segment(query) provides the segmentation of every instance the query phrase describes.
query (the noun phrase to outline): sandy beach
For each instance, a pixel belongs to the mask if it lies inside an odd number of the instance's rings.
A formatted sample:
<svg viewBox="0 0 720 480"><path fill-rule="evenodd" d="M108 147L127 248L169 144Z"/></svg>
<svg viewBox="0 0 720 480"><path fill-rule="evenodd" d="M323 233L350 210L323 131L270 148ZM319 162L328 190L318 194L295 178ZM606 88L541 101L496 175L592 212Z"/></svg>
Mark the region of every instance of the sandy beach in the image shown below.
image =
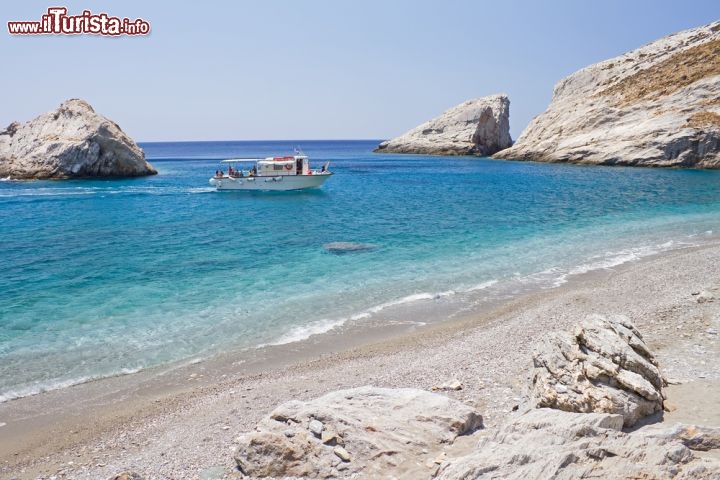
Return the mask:
<svg viewBox="0 0 720 480"><path fill-rule="evenodd" d="M220 479L243 478L232 457L238 433L252 430L257 421L276 406L291 399L311 399L334 390L365 385L429 389L454 378L462 382L463 389L443 393L476 408L483 416L486 429L496 427L520 401L530 381L532 346L544 332L567 328L591 313L627 315L635 324L656 356L668 382L665 421L720 426L720 406L715 399L720 395L720 342L720 289L717 266L720 261L720 244L715 240L705 246L673 251L616 267L572 277L567 284L516 298L489 311L424 327L414 325L319 335L302 342L204 360L170 368L92 382L0 404L0 477L10 479L104 479L123 471L133 471L148 479Z"/></svg>

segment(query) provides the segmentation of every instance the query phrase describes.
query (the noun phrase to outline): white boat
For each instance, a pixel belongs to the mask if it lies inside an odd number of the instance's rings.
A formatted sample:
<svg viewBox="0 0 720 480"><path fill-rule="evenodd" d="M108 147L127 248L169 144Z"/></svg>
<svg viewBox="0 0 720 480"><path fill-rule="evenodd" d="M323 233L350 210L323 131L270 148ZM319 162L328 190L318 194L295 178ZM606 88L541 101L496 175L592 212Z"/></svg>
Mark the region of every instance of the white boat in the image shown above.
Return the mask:
<svg viewBox="0 0 720 480"><path fill-rule="evenodd" d="M229 163L227 171L219 170L208 182L219 190L273 190L278 191L307 189L320 187L332 174L329 170L329 162L325 163L320 170L311 170L307 155L300 154L291 156L275 157L269 157L261 159L253 158L240 158L223 160L222 164ZM242 164L253 164L244 170Z"/></svg>

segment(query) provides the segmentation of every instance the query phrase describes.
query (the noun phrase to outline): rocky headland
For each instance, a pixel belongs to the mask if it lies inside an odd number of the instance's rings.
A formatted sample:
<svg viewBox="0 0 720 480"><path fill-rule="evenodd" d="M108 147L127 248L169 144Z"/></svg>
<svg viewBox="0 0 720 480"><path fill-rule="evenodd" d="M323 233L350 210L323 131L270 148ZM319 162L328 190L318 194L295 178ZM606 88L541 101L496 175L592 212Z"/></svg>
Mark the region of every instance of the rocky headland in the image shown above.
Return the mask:
<svg viewBox="0 0 720 480"><path fill-rule="evenodd" d="M61 104L56 110L43 114L24 124L13 122L4 131L0 131L0 177L14 179L57 179L95 177L130 177L152 175L158 173L145 159L144 151L112 121L96 113L88 103L80 99L70 99Z"/></svg>
<svg viewBox="0 0 720 480"><path fill-rule="evenodd" d="M435 155L473 155L488 156L512 145L509 129L509 98L505 95L493 95L467 101L444 112L439 116L420 125L397 137L380 143L375 152L390 153L405 153Z"/></svg>
<svg viewBox="0 0 720 480"><path fill-rule="evenodd" d="M670 35L620 56L584 68L561 80L555 86L552 100L546 111L535 118L511 147L495 154L493 158L589 164L668 167L720 168L720 21L711 24Z"/></svg>

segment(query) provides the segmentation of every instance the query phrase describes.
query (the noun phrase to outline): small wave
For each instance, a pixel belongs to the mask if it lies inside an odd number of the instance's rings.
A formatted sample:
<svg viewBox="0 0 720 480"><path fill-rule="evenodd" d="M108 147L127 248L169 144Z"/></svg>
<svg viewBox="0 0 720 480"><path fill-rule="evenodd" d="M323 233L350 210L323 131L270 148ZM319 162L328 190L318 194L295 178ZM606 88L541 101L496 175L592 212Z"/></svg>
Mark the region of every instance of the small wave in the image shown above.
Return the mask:
<svg viewBox="0 0 720 480"><path fill-rule="evenodd" d="M12 181L12 178L9 176L8 176L4 178L0 178L0 181L4 182L11 181Z"/></svg>
<svg viewBox="0 0 720 480"><path fill-rule="evenodd" d="M302 341L307 339L314 335L326 333L343 325L348 320L344 318L343 319L333 320L324 319L313 322L307 325L299 326L295 327L277 339L269 343L258 345L258 347L283 345Z"/></svg>
<svg viewBox="0 0 720 480"><path fill-rule="evenodd" d="M449 290L449 291L434 293L426 293L426 292L409 295L398 299L389 301L367 309L366 312L373 314L378 313L387 308L420 301L427 300L432 300L454 295L455 291Z"/></svg>
<svg viewBox="0 0 720 480"><path fill-rule="evenodd" d="M541 283L549 282L548 288L558 287L568 282L569 276L580 275L599 270L606 270L656 254L681 248L688 246L694 245L694 243L671 240L660 244L636 247L617 251L612 251L602 254L589 257L589 261L567 269L563 269L558 267L552 267L540 272L523 277L523 282L537 283Z"/></svg>
<svg viewBox="0 0 720 480"><path fill-rule="evenodd" d="M596 256L597 260L579 265L569 270L566 275L575 275L603 269L608 269L649 256L665 251L673 249L675 242L670 241L665 243L654 246L647 246L628 249L615 252L608 252L602 256Z"/></svg>
<svg viewBox="0 0 720 480"><path fill-rule="evenodd" d="M162 369L157 371L157 376L163 376L175 371L179 369L185 368L203 363L205 361L205 357L193 357L188 359L174 362L170 364L166 364Z"/></svg>
<svg viewBox="0 0 720 480"><path fill-rule="evenodd" d="M118 373L106 375L99 375L85 376L73 379L61 380L47 382L21 388L0 393L0 403L18 399L56 390L66 388L101 379L127 375L138 373L143 368L123 368Z"/></svg>
<svg viewBox="0 0 720 480"><path fill-rule="evenodd" d="M345 324L348 320L355 321L366 319L388 308L404 305L420 301L435 300L442 298L451 296L456 294L455 290L442 291L444 292L430 293L425 292L410 295L386 302L367 309L361 312L347 317L334 320L325 319L316 321L309 324L292 328L291 330L277 339L271 342L259 345L257 347L274 346L302 341L314 335L326 333Z"/></svg>
<svg viewBox="0 0 720 480"><path fill-rule="evenodd" d="M470 293L472 292L486 289L498 283L498 280L492 280L486 281L470 287L466 289L462 290L462 293Z"/></svg>

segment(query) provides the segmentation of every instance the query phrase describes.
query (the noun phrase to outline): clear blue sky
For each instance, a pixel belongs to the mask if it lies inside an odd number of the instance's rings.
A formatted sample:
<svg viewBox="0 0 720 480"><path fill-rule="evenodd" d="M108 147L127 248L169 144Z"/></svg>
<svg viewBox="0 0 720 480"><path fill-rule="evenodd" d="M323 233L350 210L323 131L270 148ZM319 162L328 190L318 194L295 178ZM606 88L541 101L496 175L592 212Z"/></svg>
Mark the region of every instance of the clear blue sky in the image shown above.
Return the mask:
<svg viewBox="0 0 720 480"><path fill-rule="evenodd" d="M1 12L0 129L14 120L25 121L54 108L67 98L83 97L138 141L248 139L339 139L392 137L467 99L503 92L511 97L511 135L516 138L531 119L547 107L555 82L583 66L626 52L662 36L720 19L720 5L717 0L699 1L606 0L593 2L572 0L552 1L404 1L285 0L174 2L73 0L64 2L27 0L4 3ZM120 17L143 18L151 24L151 34L146 37L55 36L13 36L7 33L6 21L39 20L49 6L65 5L71 14L79 14L85 9Z"/></svg>

